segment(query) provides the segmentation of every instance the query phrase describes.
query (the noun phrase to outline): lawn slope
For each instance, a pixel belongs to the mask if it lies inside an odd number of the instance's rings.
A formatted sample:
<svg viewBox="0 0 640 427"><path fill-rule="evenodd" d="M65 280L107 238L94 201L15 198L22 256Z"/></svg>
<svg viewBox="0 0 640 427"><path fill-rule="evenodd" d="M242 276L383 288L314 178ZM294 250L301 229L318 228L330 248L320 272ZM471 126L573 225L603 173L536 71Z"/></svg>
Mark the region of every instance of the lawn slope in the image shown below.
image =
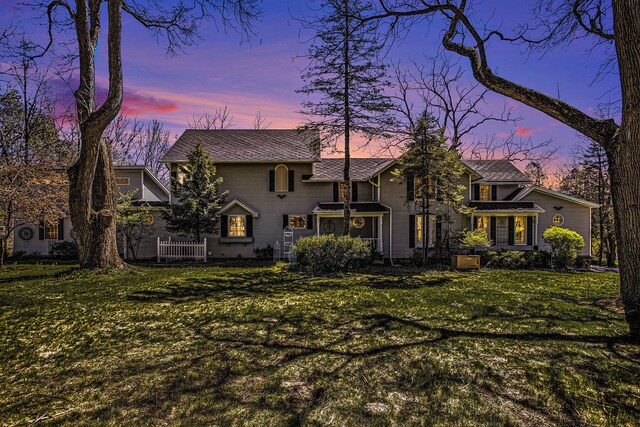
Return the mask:
<svg viewBox="0 0 640 427"><path fill-rule="evenodd" d="M0 426L39 421L47 425L300 425L633 425L640 417L640 347L626 343L624 316L615 305L619 277L615 274L489 271L467 273L429 272L387 268L370 272L314 278L291 273L276 265L197 268L135 268L113 273L79 271L70 266L15 265L0 270Z"/></svg>

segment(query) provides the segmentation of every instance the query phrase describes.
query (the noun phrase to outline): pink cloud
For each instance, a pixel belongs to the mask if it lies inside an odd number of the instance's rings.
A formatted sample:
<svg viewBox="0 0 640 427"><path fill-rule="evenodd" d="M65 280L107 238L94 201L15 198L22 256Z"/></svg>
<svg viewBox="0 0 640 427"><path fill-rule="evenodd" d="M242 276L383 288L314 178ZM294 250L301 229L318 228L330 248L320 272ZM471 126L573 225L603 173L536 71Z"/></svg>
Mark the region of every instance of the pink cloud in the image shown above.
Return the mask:
<svg viewBox="0 0 640 427"><path fill-rule="evenodd" d="M503 138L503 139L509 136L509 133L505 132L500 132L496 134L499 138Z"/></svg>
<svg viewBox="0 0 640 427"><path fill-rule="evenodd" d="M531 136L533 133L533 128L516 127L516 133L520 136Z"/></svg>
<svg viewBox="0 0 640 427"><path fill-rule="evenodd" d="M124 88L123 105L121 111L123 114L131 116L142 116L148 114L163 114L172 112L180 108L178 104L172 100L153 95L146 92L128 88ZM68 108L75 110L75 100L73 95L73 91L77 86L77 80L74 79L69 86L61 80L54 80L51 85L54 90L62 101L56 107L58 114ZM96 102L99 106L106 100L108 93L108 89L97 81L96 88Z"/></svg>

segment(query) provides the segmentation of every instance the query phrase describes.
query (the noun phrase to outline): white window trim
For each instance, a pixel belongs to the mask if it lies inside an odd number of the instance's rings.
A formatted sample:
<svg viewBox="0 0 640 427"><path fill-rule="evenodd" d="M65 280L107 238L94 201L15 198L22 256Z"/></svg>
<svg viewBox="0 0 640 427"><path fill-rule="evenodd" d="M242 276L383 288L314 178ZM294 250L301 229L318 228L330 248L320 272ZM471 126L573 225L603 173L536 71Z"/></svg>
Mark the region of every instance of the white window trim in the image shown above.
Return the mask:
<svg viewBox="0 0 640 427"><path fill-rule="evenodd" d="M308 226L307 221L307 214L288 214L288 226L293 229L299 229L297 230L307 229ZM303 217L304 219L304 227L292 227L291 224L291 217L295 217L296 216Z"/></svg>
<svg viewBox="0 0 640 427"><path fill-rule="evenodd" d="M289 184L289 170L287 166L283 164L280 164L275 167L274 174L274 191L278 193L284 193L288 192ZM284 190L278 188L278 169L282 170L283 167L284 169L284 177L285 175L284 182Z"/></svg>
<svg viewBox="0 0 640 427"><path fill-rule="evenodd" d="M247 236L247 230L246 215L238 214L230 214L228 215L227 216L227 236L230 238L246 238ZM244 234L242 235L232 235L231 232L231 218L233 217L242 217L244 222Z"/></svg>

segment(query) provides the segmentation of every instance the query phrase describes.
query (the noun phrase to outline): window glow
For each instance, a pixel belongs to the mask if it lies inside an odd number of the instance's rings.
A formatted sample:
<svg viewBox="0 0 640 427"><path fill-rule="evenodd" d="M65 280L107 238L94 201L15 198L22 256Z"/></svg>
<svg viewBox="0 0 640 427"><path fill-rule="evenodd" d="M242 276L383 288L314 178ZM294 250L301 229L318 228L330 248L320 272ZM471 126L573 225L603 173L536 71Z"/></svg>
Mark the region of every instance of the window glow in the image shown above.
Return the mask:
<svg viewBox="0 0 640 427"><path fill-rule="evenodd" d="M559 214L555 214L553 218L553 223L555 226L559 226L563 225L564 221L564 219L563 215Z"/></svg>
<svg viewBox="0 0 640 427"><path fill-rule="evenodd" d="M480 187L480 201L490 201L491 199L491 185L485 184L481 184Z"/></svg>
<svg viewBox="0 0 640 427"><path fill-rule="evenodd" d="M289 224L290 228L295 229L306 229L307 225L306 216L304 215L290 215L289 218Z"/></svg>
<svg viewBox="0 0 640 427"><path fill-rule="evenodd" d="M514 242L517 244L522 244L526 243L526 217L522 216L514 217Z"/></svg>
<svg viewBox="0 0 640 427"><path fill-rule="evenodd" d="M228 218L228 236L233 237L246 237L246 219L244 215L229 215Z"/></svg>

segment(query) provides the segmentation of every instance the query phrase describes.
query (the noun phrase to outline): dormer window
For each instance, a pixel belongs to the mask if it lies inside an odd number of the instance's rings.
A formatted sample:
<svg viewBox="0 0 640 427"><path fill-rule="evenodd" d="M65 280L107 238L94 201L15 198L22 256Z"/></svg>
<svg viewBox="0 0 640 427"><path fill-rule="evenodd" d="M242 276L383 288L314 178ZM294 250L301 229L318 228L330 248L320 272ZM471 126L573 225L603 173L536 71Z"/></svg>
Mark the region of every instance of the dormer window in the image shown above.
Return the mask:
<svg viewBox="0 0 640 427"><path fill-rule="evenodd" d="M482 201L490 201L491 199L491 185L485 184L480 184L479 200Z"/></svg>
<svg viewBox="0 0 640 427"><path fill-rule="evenodd" d="M281 164L275 167L275 192L287 192L289 187L288 169L287 166Z"/></svg>

